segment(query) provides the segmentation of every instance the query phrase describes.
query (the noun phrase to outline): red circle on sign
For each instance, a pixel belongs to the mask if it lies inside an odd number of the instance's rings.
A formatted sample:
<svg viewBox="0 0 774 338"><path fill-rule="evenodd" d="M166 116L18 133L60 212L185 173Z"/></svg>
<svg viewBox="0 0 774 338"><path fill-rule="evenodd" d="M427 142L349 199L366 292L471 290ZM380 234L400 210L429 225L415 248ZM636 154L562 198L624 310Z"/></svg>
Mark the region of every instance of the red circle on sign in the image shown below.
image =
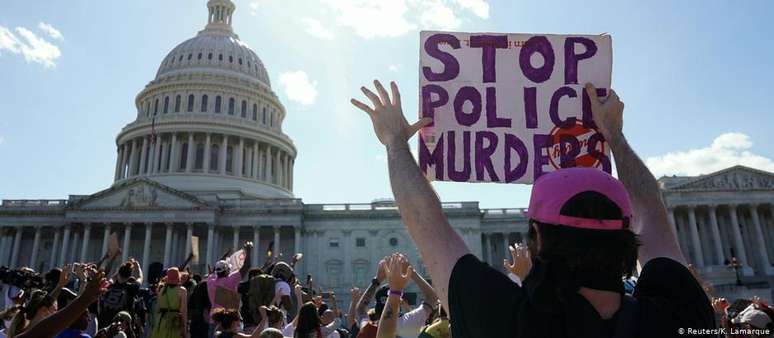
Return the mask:
<svg viewBox="0 0 774 338"><path fill-rule="evenodd" d="M576 167L597 167L601 165L600 160L589 153L588 148L588 142L592 135L599 133L596 129L584 127L582 121L576 121L576 124L568 128L555 127L551 130L550 135L552 143L551 147L548 147L549 163L556 169L561 169L560 162L559 141L561 136L568 135L576 138L580 145L580 153L575 159ZM605 139L601 139L597 143L595 149L601 153L605 153L606 143Z"/></svg>

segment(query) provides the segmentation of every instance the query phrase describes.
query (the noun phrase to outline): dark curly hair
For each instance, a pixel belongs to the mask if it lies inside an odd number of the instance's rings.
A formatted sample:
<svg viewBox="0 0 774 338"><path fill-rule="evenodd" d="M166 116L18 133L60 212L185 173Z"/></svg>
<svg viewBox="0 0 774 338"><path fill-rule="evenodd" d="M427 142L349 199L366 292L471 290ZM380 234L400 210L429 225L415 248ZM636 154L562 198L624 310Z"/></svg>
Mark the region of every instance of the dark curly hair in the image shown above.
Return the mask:
<svg viewBox="0 0 774 338"><path fill-rule="evenodd" d="M630 230L628 222L624 221L624 228L620 230L592 230L538 222L530 219L530 226L527 238L530 254L537 259L562 263L572 274L585 275L593 274L618 278L631 276L636 269L638 248L641 245L637 235ZM615 203L602 194L590 190L576 195L566 202L560 211L561 215L583 218L602 219L623 219L622 211ZM537 237L541 238L538 246Z"/></svg>

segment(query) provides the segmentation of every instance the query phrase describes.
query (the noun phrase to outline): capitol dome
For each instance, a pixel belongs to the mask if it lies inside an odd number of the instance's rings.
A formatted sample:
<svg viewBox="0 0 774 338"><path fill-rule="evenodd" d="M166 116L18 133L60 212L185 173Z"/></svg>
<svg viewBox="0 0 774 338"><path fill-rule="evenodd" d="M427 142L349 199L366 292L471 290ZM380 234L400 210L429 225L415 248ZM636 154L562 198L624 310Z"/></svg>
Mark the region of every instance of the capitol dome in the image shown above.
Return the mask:
<svg viewBox="0 0 774 338"><path fill-rule="evenodd" d="M229 0L208 0L207 24L198 34L174 47L162 61L155 77L136 97L137 119L122 129L116 140L118 147L115 177L116 183L139 177L146 177L179 190L199 195L224 196L252 196L262 198L292 198L293 172L296 150L291 139L282 132L282 123L286 115L285 109L272 89L266 68L256 53L251 49L233 32L232 21L235 5Z"/></svg>

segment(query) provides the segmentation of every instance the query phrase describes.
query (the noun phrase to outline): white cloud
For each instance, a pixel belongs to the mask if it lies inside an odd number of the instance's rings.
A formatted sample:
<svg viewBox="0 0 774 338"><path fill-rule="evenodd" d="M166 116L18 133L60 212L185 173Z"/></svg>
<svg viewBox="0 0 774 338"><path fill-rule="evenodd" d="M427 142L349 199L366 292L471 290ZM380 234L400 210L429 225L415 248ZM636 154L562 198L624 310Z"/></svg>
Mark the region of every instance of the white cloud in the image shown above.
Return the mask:
<svg viewBox="0 0 774 338"><path fill-rule="evenodd" d="M258 1L253 1L249 3L249 12L252 16L256 16L258 12L260 5Z"/></svg>
<svg viewBox="0 0 774 338"><path fill-rule="evenodd" d="M2 146L5 141L4 137L2 136L0 136L0 146Z"/></svg>
<svg viewBox="0 0 774 338"><path fill-rule="evenodd" d="M452 9L440 0L435 0L433 1L423 1L421 13L419 20L423 28L443 30L454 30L460 26L461 22Z"/></svg>
<svg viewBox="0 0 774 338"><path fill-rule="evenodd" d="M479 17L485 19L489 18L489 11L490 7L486 0L454 0L461 8L469 10Z"/></svg>
<svg viewBox="0 0 774 338"><path fill-rule="evenodd" d="M379 1L357 0L320 0L322 4L328 5L333 10L336 15L336 20L339 25L352 28L358 36L368 39L376 37L393 37L402 35L415 29L415 25L407 21L405 16L408 11L407 0L401 0Z"/></svg>
<svg viewBox="0 0 774 338"><path fill-rule="evenodd" d="M305 17L300 20L306 27L305 31L309 34L316 37L323 39L330 40L334 39L335 35L331 30L324 26L322 24L319 20L313 18Z"/></svg>
<svg viewBox="0 0 774 338"><path fill-rule="evenodd" d="M749 150L753 144L749 136L742 133L726 133L715 138L711 145L701 148L668 153L662 156L648 157L645 162L656 177L667 175L685 175L692 176L710 173L736 165L742 165L762 170L774 171L774 160L755 154Z"/></svg>
<svg viewBox="0 0 774 338"><path fill-rule="evenodd" d="M55 28L51 25L43 22L40 22L38 26L39 29L44 32L50 37L53 39L62 41L64 38L62 34L59 30Z"/></svg>
<svg viewBox="0 0 774 338"><path fill-rule="evenodd" d="M368 39L382 37L396 37L420 29L431 29L450 30L459 28L462 23L462 16L471 13L481 18L489 18L489 4L484 0L331 0L320 0L321 3L331 9L338 25L352 29L356 35Z"/></svg>
<svg viewBox="0 0 774 338"><path fill-rule="evenodd" d="M280 74L279 79L280 82L284 88L287 96L290 100L295 101L304 105L309 105L315 102L317 95L317 81L311 82L307 74L303 71L299 70L300 71L293 71Z"/></svg>
<svg viewBox="0 0 774 338"><path fill-rule="evenodd" d="M8 51L14 54L22 54L27 62L41 63L45 67L50 68L55 66L55 61L61 56L61 52L57 46L39 37L29 30L23 27L15 27L16 34L6 27L0 26L0 52Z"/></svg>
<svg viewBox="0 0 774 338"><path fill-rule="evenodd" d="M393 72L398 72L400 68L400 65L394 64L388 66L388 69Z"/></svg>

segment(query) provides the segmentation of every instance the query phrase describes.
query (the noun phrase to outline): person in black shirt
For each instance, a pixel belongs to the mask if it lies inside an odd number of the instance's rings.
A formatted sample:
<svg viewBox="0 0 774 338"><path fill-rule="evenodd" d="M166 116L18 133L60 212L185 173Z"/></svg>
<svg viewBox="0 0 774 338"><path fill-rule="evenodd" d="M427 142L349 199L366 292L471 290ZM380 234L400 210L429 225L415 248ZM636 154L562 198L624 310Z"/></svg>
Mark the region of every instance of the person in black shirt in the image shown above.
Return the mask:
<svg viewBox="0 0 774 338"><path fill-rule="evenodd" d="M188 313L190 321L190 325L189 330L191 338L208 338L209 322L209 318L207 318L210 312L211 305L207 291L207 280L203 280L195 285L191 293L189 302L188 303Z"/></svg>
<svg viewBox="0 0 774 338"><path fill-rule="evenodd" d="M102 325L112 322L114 318L119 312L124 311L136 319L137 317L137 311L136 307L142 281L142 273L137 262L132 259L120 267L117 274L114 282L109 286L107 290L102 296L100 303L100 314L97 321ZM132 275L136 272L140 275L136 278Z"/></svg>
<svg viewBox="0 0 774 338"><path fill-rule="evenodd" d="M378 139L386 146L391 185L402 220L417 246L444 307L449 309L453 337L657 337L678 336L681 330L714 328L714 319L709 301L696 280L686 268L686 263L669 222L657 181L627 143L622 131L623 104L612 90L603 103L597 96L597 89L588 84L586 89L596 129L612 148L620 181L596 169L562 169L535 179L528 213L530 228L528 248L532 258L532 270L520 286L503 274L478 260L446 219L437 196L409 150L408 141L418 130L432 123L432 118L426 117L412 125L408 124L402 112L400 95L396 83L391 83L391 96L378 81L373 81L378 94L361 87L372 107L352 98L352 104L369 114ZM632 297L624 296L621 277L632 273L636 262L642 267L638 284ZM609 169L610 159L600 152L597 159Z"/></svg>

